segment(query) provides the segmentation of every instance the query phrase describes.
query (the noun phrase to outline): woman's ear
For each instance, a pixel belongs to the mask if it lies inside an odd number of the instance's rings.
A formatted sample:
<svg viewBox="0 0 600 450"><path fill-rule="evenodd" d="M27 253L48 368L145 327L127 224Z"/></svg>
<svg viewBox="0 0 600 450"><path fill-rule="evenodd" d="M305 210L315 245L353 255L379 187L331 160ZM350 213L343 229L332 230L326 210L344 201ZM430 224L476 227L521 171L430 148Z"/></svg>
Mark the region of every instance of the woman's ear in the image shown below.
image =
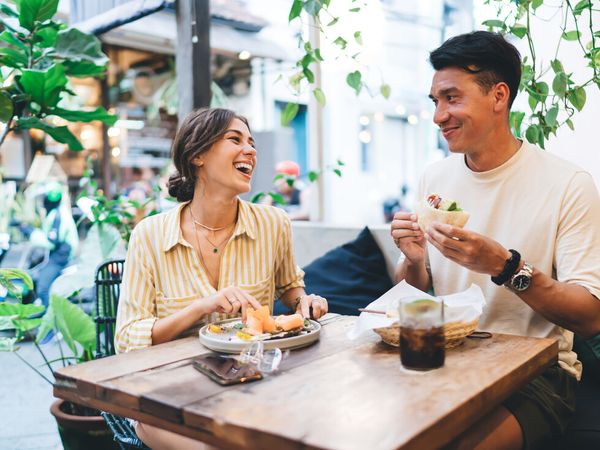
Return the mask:
<svg viewBox="0 0 600 450"><path fill-rule="evenodd" d="M202 167L204 164L204 163L201 158L200 159L199 157L192 160L192 164L198 167Z"/></svg>

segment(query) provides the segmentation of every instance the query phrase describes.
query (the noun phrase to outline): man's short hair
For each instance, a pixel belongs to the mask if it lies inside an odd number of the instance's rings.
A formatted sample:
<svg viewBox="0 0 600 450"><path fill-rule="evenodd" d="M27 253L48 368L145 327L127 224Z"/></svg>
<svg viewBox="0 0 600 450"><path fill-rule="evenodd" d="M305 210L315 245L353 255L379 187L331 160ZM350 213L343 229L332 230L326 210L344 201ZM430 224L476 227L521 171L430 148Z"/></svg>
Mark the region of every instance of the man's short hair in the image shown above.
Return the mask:
<svg viewBox="0 0 600 450"><path fill-rule="evenodd" d="M504 38L501 34L484 31L477 31L453 37L444 42L441 46L430 53L430 62L436 71L451 67L457 67L469 73L476 75L476 81L486 93L497 83L504 82L508 85L510 91L509 98L509 110L512 105L517 94L521 76L521 57L517 49Z"/></svg>

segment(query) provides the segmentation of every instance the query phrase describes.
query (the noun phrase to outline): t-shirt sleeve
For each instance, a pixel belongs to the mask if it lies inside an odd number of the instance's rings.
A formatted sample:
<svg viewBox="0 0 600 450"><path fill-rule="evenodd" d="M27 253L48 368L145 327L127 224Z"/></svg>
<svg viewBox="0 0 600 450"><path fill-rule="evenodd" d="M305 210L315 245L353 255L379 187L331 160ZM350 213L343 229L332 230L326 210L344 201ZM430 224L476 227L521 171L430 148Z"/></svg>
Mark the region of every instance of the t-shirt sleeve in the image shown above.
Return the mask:
<svg viewBox="0 0 600 450"><path fill-rule="evenodd" d="M600 299L600 196L592 178L587 172L577 172L570 181L562 201L560 213L554 263L556 270L556 276L558 281L578 284L588 289L596 298Z"/></svg>
<svg viewBox="0 0 600 450"><path fill-rule="evenodd" d="M153 274L147 255L147 249L151 248L142 229L138 226L132 233L125 262L122 288L118 308L116 324L115 346L117 353L127 352L135 349L148 347L152 345L152 329L157 319L156 312L156 293Z"/></svg>
<svg viewBox="0 0 600 450"><path fill-rule="evenodd" d="M277 258L279 262L275 275L276 298L278 298L287 291L293 288L304 287L304 273L296 263L293 251L292 240L291 222L287 215L282 214L282 225L278 247L278 253Z"/></svg>

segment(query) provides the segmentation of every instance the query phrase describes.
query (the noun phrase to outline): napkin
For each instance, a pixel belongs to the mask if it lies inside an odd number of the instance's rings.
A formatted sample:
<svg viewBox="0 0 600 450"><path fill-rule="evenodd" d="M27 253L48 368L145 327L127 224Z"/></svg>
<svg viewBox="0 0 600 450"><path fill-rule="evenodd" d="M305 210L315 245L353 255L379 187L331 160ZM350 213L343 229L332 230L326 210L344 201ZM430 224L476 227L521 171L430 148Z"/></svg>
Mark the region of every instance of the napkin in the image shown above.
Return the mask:
<svg viewBox="0 0 600 450"><path fill-rule="evenodd" d="M367 306L366 309L385 311L386 314L361 313L353 328L346 334L350 339L355 340L376 328L389 326L398 321L398 303L401 298L418 295L423 298L433 298L432 296L412 286L403 280ZM470 322L477 319L481 316L485 302L482 290L474 283L466 290L458 293L436 297L443 301L445 306L444 315L445 323L458 322Z"/></svg>

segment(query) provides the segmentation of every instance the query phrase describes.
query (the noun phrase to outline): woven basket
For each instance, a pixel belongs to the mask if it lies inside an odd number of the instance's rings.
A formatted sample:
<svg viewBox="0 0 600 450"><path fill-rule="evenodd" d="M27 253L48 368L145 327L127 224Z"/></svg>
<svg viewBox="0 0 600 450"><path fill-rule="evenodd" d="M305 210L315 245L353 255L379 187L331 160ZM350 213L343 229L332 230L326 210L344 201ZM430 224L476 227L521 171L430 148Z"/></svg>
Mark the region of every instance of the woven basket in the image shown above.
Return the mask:
<svg viewBox="0 0 600 450"><path fill-rule="evenodd" d="M453 348L461 345L464 341L465 337L472 333L476 328L479 320L475 320L471 322L452 322L444 325L445 348ZM374 331L381 336L383 341L390 345L397 347L399 346L400 332L399 324L397 322L387 327L375 328Z"/></svg>

